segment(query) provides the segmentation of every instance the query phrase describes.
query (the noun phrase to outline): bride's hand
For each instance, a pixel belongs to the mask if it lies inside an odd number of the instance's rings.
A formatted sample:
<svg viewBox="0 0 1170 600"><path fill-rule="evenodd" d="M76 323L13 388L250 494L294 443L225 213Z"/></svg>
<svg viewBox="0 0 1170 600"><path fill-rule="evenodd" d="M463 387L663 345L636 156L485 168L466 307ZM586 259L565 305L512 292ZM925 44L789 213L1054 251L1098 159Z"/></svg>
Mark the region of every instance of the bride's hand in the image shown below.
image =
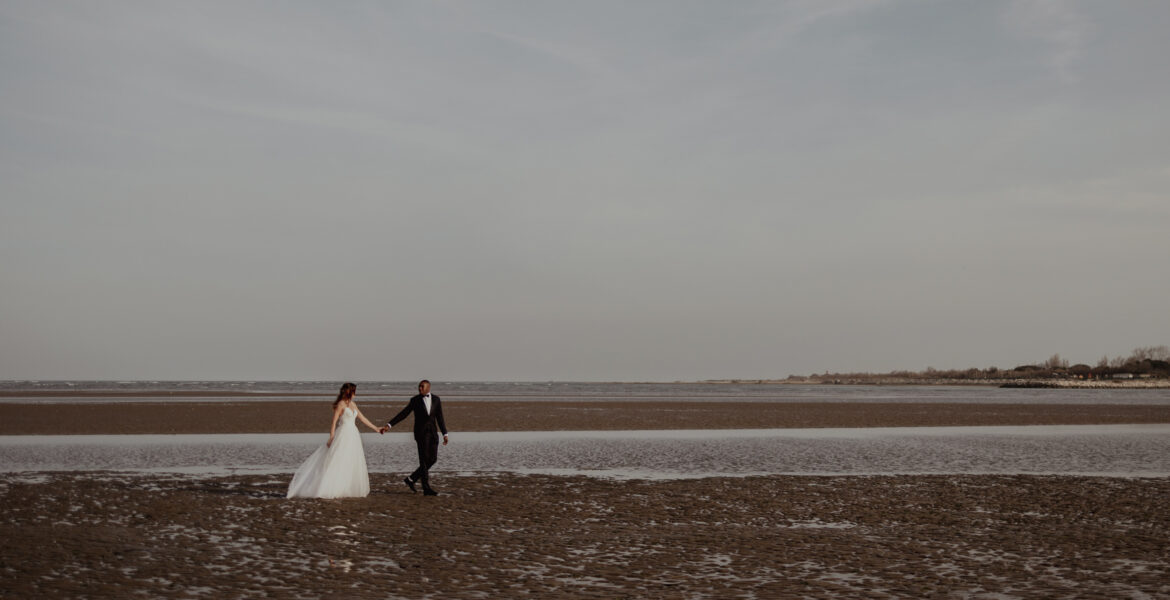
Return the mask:
<svg viewBox="0 0 1170 600"><path fill-rule="evenodd" d="M326 444L327 447L330 447L334 438L330 437Z"/></svg>

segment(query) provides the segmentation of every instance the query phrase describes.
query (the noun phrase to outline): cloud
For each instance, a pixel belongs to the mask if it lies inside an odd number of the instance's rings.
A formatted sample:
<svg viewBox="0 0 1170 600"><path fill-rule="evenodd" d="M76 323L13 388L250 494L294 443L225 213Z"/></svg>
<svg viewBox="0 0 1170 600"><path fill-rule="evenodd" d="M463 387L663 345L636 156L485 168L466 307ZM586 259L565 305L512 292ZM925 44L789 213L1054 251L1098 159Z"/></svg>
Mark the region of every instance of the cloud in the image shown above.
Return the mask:
<svg viewBox="0 0 1170 600"><path fill-rule="evenodd" d="M1019 187L1005 191L1002 196L1014 207L1047 215L1050 220L1053 215L1090 222L1097 228L1124 223L1131 235L1146 231L1163 232L1170 223L1170 204L1167 190L1170 190L1170 164L1148 168L1132 168L1080 180L1072 178L1058 182Z"/></svg>
<svg viewBox="0 0 1170 600"><path fill-rule="evenodd" d="M1005 19L1010 29L1021 37L1039 40L1045 44L1044 63L1060 81L1070 84L1080 81L1077 66L1094 31L1094 24L1087 15L1077 9L1073 3L1060 0L1014 0L1005 11Z"/></svg>
<svg viewBox="0 0 1170 600"><path fill-rule="evenodd" d="M235 377L384 376L387 363L408 372L441 368L454 377L685 379L863 368L946 367L1014 360L1001 353L1092 355L1145 341L1168 292L1156 262L1165 256L1168 133L1165 78L1154 77L1166 48L1161 5L867 0L766 2L389 3L364 6L199 4L122 5L52 4L17 1L0 9L0 282L0 377ZM1087 286L1083 274L1109 274L1111 286ZM1091 314L1090 332L1067 325Z"/></svg>

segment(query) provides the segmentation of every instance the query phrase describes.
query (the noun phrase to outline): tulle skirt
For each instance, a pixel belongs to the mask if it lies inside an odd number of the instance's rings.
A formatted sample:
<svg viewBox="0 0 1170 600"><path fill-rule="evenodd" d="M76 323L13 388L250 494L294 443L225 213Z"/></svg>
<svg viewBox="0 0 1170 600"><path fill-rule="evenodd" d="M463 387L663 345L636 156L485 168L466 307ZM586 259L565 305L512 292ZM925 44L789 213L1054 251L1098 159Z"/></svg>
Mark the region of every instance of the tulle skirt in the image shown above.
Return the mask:
<svg viewBox="0 0 1170 600"><path fill-rule="evenodd" d="M353 421L337 427L332 445L327 448L323 443L295 472L287 493L287 498L302 497L322 498L365 497L370 493L369 481L364 451L360 435Z"/></svg>

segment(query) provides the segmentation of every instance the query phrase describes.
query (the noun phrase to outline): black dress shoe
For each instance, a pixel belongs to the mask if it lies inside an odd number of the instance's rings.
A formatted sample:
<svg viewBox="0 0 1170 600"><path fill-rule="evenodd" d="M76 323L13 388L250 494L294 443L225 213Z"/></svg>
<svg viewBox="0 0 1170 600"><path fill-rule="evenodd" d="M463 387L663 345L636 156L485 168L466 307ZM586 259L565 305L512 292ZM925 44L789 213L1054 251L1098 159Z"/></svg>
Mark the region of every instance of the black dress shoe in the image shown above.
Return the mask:
<svg viewBox="0 0 1170 600"><path fill-rule="evenodd" d="M439 493L433 489L427 488L428 489L424 489L424 496L435 496L439 495Z"/></svg>
<svg viewBox="0 0 1170 600"><path fill-rule="evenodd" d="M412 492L417 492L414 481L413 481L409 478L405 478L404 483L410 488Z"/></svg>

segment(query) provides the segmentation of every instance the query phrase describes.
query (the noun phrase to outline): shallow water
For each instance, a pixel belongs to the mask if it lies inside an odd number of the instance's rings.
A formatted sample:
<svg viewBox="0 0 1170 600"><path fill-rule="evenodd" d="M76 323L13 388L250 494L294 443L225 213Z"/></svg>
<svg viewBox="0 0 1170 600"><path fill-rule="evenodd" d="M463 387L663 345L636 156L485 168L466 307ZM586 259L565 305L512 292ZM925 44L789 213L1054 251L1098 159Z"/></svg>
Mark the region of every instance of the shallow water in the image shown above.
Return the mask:
<svg viewBox="0 0 1170 600"><path fill-rule="evenodd" d="M823 429L528 432L470 432L453 435L451 444L441 448L436 472L499 472L571 474L634 478L678 478L772 474L856 475L861 474L1056 474L1116 476L1170 476L1170 425L1096 425L1088 426L951 427ZM327 436L320 434L219 434L211 435L124 435L0 436L0 472L100 470L202 474L254 473L291 473ZM416 464L415 446L409 434L363 435L369 470L376 472L410 472Z"/></svg>

